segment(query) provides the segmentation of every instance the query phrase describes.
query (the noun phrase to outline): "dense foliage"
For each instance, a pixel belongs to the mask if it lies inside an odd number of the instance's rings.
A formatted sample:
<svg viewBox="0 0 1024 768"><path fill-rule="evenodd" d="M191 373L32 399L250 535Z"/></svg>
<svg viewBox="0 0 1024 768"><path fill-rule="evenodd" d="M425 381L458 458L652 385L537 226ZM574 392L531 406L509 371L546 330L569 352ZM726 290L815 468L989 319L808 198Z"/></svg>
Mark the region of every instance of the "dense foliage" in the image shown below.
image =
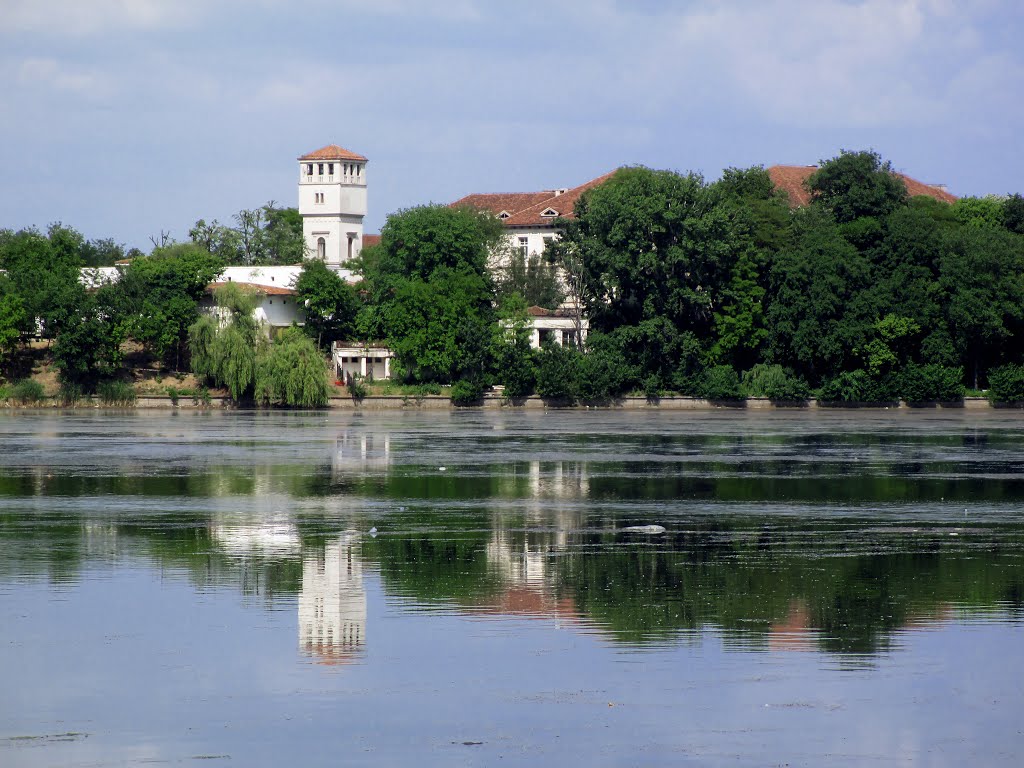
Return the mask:
<svg viewBox="0 0 1024 768"><path fill-rule="evenodd" d="M909 197L902 178L876 152L842 152L809 176L807 207L793 207L763 168L728 169L712 184L695 174L627 167L584 194L540 260L510 252L501 222L487 213L433 205L402 210L387 218L379 244L365 249L354 266L364 281L354 288L317 260L306 263L295 287L306 314L305 332L321 349L340 339L387 344L394 352L393 377L405 386L459 385L452 398L470 403L495 383L512 399L534 394L562 402L602 402L633 390L654 398L671 391L723 400L753 395L783 402L813 396L832 402L950 401L991 384L1002 401L1015 392L1011 373L1024 363L1024 197L963 198L951 205L927 196ZM0 362L8 379L24 374L14 362L28 338L50 339L63 383L89 390L114 375L123 358L123 342L133 340L164 368L192 368L227 387L234 397L256 397L266 402L303 402L283 378L257 391L258 371L282 370L259 356L280 353L297 366L309 357L293 333L271 345L244 312L226 308L227 325L199 317L203 295L225 263L295 263L303 258L301 220L295 211L270 205L237 214L235 227L197 222L188 244L164 243L120 266L115 284L83 286L79 270L126 254L113 240L90 241L59 223L47 230L0 231ZM555 306L577 326L566 347L531 348L529 305ZM591 326L584 344L579 329L584 315Z"/></svg>

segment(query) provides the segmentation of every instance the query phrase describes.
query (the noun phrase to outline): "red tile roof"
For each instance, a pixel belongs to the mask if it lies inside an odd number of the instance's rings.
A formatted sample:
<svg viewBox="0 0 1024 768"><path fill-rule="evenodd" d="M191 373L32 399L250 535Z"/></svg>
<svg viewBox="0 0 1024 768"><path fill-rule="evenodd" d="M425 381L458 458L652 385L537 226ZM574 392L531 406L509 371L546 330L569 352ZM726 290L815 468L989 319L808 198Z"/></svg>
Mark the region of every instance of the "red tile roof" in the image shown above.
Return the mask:
<svg viewBox="0 0 1024 768"><path fill-rule="evenodd" d="M334 160L367 161L366 157L352 152L335 144L331 144L297 158L301 161L312 160Z"/></svg>
<svg viewBox="0 0 1024 768"><path fill-rule="evenodd" d="M364 234L362 242L362 247L370 247L379 244L381 239L381 234Z"/></svg>
<svg viewBox="0 0 1024 768"><path fill-rule="evenodd" d="M502 221L507 226L539 226L551 224L555 218L570 218L574 216L574 208L577 201L583 193L607 181L616 172L613 171L577 187L562 191L554 190L526 193L471 194L452 203L449 207L471 207L479 210L492 212L497 216L503 213L510 215ZM557 216L541 216L548 209L553 210Z"/></svg>
<svg viewBox="0 0 1024 768"><path fill-rule="evenodd" d="M776 188L785 191L788 195L792 206L799 207L809 204L811 196L805 185L810 176L818 170L818 166L789 166L778 165L768 168L768 172ZM926 195L941 202L954 203L958 198L940 186L926 184L900 173L895 173L904 183L910 196Z"/></svg>

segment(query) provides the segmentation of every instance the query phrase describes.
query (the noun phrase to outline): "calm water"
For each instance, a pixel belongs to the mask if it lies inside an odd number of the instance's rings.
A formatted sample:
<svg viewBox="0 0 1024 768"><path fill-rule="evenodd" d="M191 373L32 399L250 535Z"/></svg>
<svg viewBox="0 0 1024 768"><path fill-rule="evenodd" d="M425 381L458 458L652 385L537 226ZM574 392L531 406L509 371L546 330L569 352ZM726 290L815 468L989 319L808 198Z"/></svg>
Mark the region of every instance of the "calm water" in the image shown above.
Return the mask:
<svg viewBox="0 0 1024 768"><path fill-rule="evenodd" d="M94 766L168 764L302 765L1019 765L1024 759L1024 419L1019 411L727 413L226 413L0 412L0 766ZM664 525L664 534L624 530L645 525Z"/></svg>

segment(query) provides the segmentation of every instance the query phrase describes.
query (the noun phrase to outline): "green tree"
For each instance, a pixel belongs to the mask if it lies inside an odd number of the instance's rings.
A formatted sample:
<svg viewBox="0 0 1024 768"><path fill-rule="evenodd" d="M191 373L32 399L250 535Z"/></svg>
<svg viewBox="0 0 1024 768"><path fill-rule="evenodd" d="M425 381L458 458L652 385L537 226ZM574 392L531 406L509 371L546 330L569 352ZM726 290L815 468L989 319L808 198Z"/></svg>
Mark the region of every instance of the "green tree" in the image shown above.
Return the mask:
<svg viewBox="0 0 1024 768"><path fill-rule="evenodd" d="M565 236L552 248L556 254L572 256L583 266L587 309L592 329L620 337L627 364L643 379L653 375L668 382L679 363L683 333L691 333L709 348L713 341L716 311L720 313L727 296L723 289L736 265L737 256L749 247L749 232L737 223L718 190L707 187L700 176L638 168L621 169L609 181L585 193L576 204L575 218L565 221Z"/></svg>
<svg viewBox="0 0 1024 768"><path fill-rule="evenodd" d="M268 261L273 264L291 265L302 263L306 256L302 217L294 207L278 208L272 200L263 207L265 226L265 244Z"/></svg>
<svg viewBox="0 0 1024 768"><path fill-rule="evenodd" d="M940 264L939 285L951 338L976 389L983 369L1005 362L1020 362L1024 350L1024 282L1020 279L1024 271L1024 239L1005 230L992 227L964 227L946 237Z"/></svg>
<svg viewBox="0 0 1024 768"><path fill-rule="evenodd" d="M560 287L556 267L534 253L527 258L521 251L512 254L509 258L509 264L496 278L497 295L501 297L517 294L525 299L528 306L538 306L551 309L555 308L564 300L564 293Z"/></svg>
<svg viewBox="0 0 1024 768"><path fill-rule="evenodd" d="M1024 235L1024 198L1019 194L1015 194L1008 197L1003 203L1003 213L1002 218L1004 226L1010 231L1020 235Z"/></svg>
<svg viewBox="0 0 1024 768"><path fill-rule="evenodd" d="M28 320L21 297L17 294L11 281L4 275L0 274L0 365L4 364L19 342Z"/></svg>
<svg viewBox="0 0 1024 768"><path fill-rule="evenodd" d="M80 386L87 391L93 391L100 379L115 375L123 359L121 344L125 341L124 326L111 317L107 309L96 297L83 294L81 301L73 311L74 321L69 323L59 334L53 347L53 358L62 381Z"/></svg>
<svg viewBox="0 0 1024 768"><path fill-rule="evenodd" d="M361 331L368 338L383 338L396 355L395 374L412 381L445 383L467 378L479 382L491 367L488 358L494 324L494 289L487 268L490 254L499 247L503 234L502 225L492 216L467 209L456 209L440 206L425 206L398 212L390 216L382 229L380 246L365 249L355 267L363 273L370 308L360 318Z"/></svg>
<svg viewBox="0 0 1024 768"><path fill-rule="evenodd" d="M0 268L6 269L14 294L20 298L25 313L23 330L31 332L40 324L44 336L54 338L74 317L74 312L81 302L84 289L79 280L79 270L81 266L81 249L85 239L75 231L58 223L51 225L46 236L33 229L6 234L0 241Z"/></svg>
<svg viewBox="0 0 1024 768"><path fill-rule="evenodd" d="M257 370L261 355L265 354L266 339L252 313L260 301L258 295L233 283L226 283L216 289L215 296L219 310L216 317L204 316L197 319L187 330L194 372L227 389L233 399L237 401L252 394L257 378Z"/></svg>
<svg viewBox="0 0 1024 768"><path fill-rule="evenodd" d="M309 408L326 406L328 398L327 368L325 360L312 340L305 336L296 328L288 328L271 344L263 347L256 363L254 397L257 402L269 405L280 405Z"/></svg>
<svg viewBox="0 0 1024 768"><path fill-rule="evenodd" d="M864 217L883 218L906 204L907 200L906 186L900 177L895 174L890 163L882 160L876 152L842 150L837 157L821 162L819 169L808 179L808 186L814 197L814 204L831 211L838 224L846 224Z"/></svg>
<svg viewBox="0 0 1024 768"><path fill-rule="evenodd" d="M321 349L335 341L350 338L355 334L356 321L361 305L356 289L320 260L314 259L305 261L294 287L299 301L305 308L305 328Z"/></svg>
<svg viewBox="0 0 1024 768"><path fill-rule="evenodd" d="M130 318L132 337L144 345L163 364L180 370L187 348L188 329L198 318L198 307L208 285L213 282L223 269L223 264L219 258L194 244L177 244L153 250L152 256L135 260L126 268L117 284L124 315Z"/></svg>
<svg viewBox="0 0 1024 768"><path fill-rule="evenodd" d="M877 309L871 293L871 266L869 260L844 238L829 213L809 208L796 217L796 245L778 255L772 268L767 326L769 330L767 353L772 361L793 368L813 384L854 364L856 350L863 348L870 335Z"/></svg>
<svg viewBox="0 0 1024 768"><path fill-rule="evenodd" d="M962 224L968 226L988 226L1003 227L1004 221L1005 203L994 195L986 197L964 197L957 200L952 206L955 217Z"/></svg>

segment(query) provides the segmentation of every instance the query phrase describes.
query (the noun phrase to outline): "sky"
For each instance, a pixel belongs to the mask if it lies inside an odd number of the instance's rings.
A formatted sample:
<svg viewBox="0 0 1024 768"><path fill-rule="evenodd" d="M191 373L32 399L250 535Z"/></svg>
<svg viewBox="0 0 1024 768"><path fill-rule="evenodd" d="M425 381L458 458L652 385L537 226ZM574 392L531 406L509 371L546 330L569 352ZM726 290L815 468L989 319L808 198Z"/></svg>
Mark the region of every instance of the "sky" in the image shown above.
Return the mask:
<svg viewBox="0 0 1024 768"><path fill-rule="evenodd" d="M816 163L846 150L873 149L904 173L962 196L1024 192L1024 3L1015 0L437 0L0 0L0 228L19 229L62 221L92 239L105 237L146 250L162 231L181 241L198 218L231 223L233 213L272 201L281 206L297 205L298 156L333 142L368 157L369 232L377 232L388 214L417 204L449 202L471 193L531 191L575 186L625 164L700 173L712 181L727 167Z"/></svg>

